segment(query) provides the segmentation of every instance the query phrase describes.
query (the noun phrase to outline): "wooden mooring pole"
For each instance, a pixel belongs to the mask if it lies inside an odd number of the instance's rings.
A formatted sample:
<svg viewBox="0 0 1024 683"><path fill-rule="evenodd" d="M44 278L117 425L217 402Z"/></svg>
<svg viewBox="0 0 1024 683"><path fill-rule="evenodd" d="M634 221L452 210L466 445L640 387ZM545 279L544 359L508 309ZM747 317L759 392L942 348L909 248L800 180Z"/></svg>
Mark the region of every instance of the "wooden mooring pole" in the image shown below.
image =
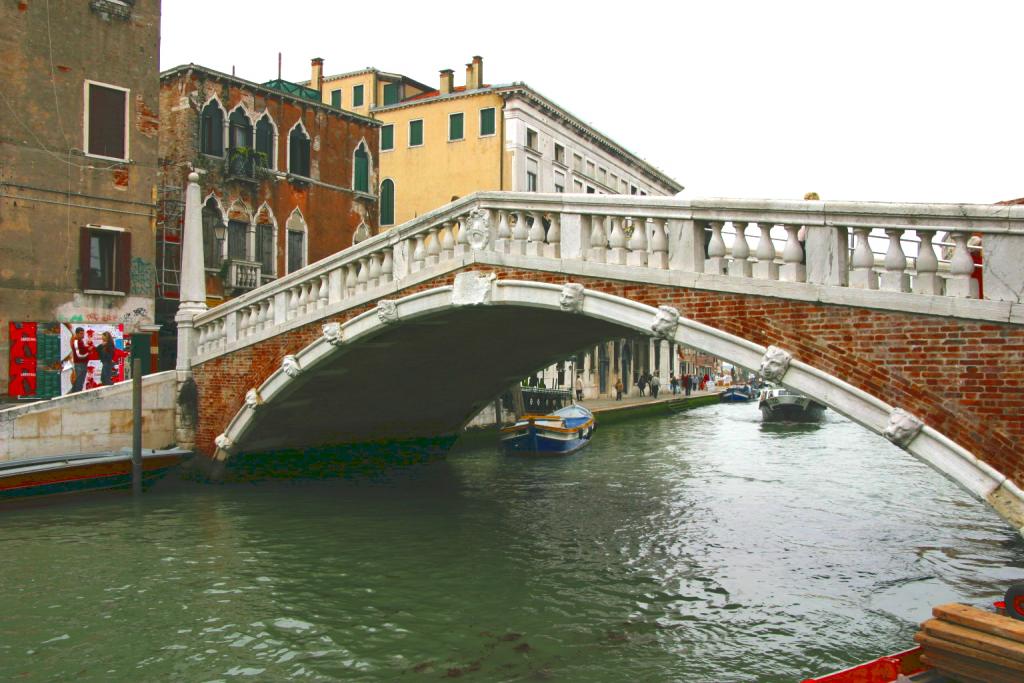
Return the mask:
<svg viewBox="0 0 1024 683"><path fill-rule="evenodd" d="M133 495L139 495L142 491L142 360L136 357L132 361L132 407L133 421L132 444L132 487Z"/></svg>

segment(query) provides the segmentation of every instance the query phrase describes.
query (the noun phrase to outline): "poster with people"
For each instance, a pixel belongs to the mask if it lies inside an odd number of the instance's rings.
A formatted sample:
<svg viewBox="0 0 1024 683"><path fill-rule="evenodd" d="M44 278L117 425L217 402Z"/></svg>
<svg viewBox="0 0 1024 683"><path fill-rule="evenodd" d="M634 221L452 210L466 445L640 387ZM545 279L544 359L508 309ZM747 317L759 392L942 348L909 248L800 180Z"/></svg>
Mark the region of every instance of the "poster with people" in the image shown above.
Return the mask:
<svg viewBox="0 0 1024 683"><path fill-rule="evenodd" d="M119 382L125 379L125 359L128 354L130 339L125 338L123 324L65 323L61 323L60 335L61 359L61 395ZM104 364L109 368L105 373Z"/></svg>

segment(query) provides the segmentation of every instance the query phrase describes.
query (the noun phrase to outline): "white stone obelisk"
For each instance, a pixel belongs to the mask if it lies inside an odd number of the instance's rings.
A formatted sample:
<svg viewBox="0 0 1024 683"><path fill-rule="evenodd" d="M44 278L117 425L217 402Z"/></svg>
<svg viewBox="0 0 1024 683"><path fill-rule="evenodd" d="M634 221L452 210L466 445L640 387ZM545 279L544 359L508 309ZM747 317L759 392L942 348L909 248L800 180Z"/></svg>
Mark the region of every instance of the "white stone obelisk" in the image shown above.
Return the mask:
<svg viewBox="0 0 1024 683"><path fill-rule="evenodd" d="M207 310L205 286L205 275L203 245L201 196L198 183L199 175L193 171L188 177L185 206L185 215L181 251L181 275L179 295L180 299L179 307L175 317L178 330L176 371L191 371L191 362L196 350L194 322L194 317Z"/></svg>
<svg viewBox="0 0 1024 683"><path fill-rule="evenodd" d="M197 423L197 396L191 368L197 346L194 322L195 316L207 310L206 302L201 199L198 174L192 171L188 177L185 207L185 216L181 246L181 276L179 294L180 303L175 318L177 329L177 357L176 366L178 399L175 414L176 441L179 448L191 449L195 447Z"/></svg>

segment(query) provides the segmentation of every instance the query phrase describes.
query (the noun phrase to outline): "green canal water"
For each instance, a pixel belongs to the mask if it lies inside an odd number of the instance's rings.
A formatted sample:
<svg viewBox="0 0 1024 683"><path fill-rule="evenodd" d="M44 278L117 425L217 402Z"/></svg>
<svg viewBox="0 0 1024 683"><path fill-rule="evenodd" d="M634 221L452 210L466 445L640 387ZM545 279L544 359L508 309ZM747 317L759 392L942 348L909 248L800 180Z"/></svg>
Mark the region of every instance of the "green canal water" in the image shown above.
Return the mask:
<svg viewBox="0 0 1024 683"><path fill-rule="evenodd" d="M766 428L753 405L718 405L683 414L605 426L585 452L564 459L528 460L501 456L491 444L458 446L447 457L397 468L363 462L332 478L211 485L168 478L155 486L137 506L122 492L16 504L0 509L0 681L277 681L290 680L411 681L792 681L909 647L917 623L940 601L957 600L980 604L998 599L1008 582L1024 577L1024 543L982 504L900 450L832 413L821 427Z"/></svg>

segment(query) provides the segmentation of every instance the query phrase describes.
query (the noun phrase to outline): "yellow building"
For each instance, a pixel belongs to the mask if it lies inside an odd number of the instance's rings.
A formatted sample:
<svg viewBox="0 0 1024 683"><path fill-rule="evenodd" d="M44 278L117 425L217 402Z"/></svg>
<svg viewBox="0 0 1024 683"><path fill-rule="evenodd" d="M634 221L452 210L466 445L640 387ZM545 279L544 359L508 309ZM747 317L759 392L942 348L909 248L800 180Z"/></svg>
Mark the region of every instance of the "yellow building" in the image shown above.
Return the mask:
<svg viewBox="0 0 1024 683"><path fill-rule="evenodd" d="M335 76L323 76L323 60L313 59L310 87L319 89L325 102L380 120L380 226L397 225L446 204L454 198L485 190L657 195L675 195L683 186L524 84L488 85L483 82L483 60L477 55L466 67L466 85L455 86L453 70L441 70L438 88L433 89L410 78L369 68Z"/></svg>

